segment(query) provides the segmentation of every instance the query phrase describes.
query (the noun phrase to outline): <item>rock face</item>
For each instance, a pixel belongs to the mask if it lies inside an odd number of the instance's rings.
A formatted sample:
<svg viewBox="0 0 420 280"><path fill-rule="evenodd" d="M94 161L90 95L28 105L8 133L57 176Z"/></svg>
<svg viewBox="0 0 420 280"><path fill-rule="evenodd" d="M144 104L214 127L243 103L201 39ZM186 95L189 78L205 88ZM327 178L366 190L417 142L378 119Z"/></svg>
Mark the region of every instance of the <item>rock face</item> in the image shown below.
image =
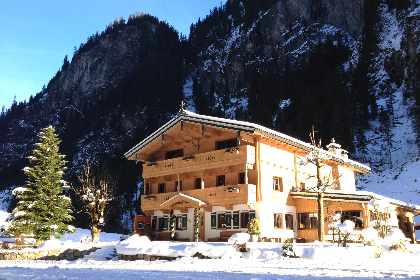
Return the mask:
<svg viewBox="0 0 420 280"><path fill-rule="evenodd" d="M227 112L232 104L228 101L233 97L241 99L249 88L251 74L257 72L265 72L269 67L279 72L283 71L286 63L298 65L304 60L308 59L310 51L318 44L329 36L335 40L345 43L351 48L361 34L363 27L363 0L348 1L318 0L301 0L293 1L278 1L272 8L262 15L249 29L244 30L241 24L226 38L219 42L213 44L207 49L202 51L199 55L196 67L195 84L197 99L203 98L205 102L214 108L223 107L223 111ZM227 117L239 117L231 114Z"/></svg>
<svg viewBox="0 0 420 280"><path fill-rule="evenodd" d="M108 35L98 41L98 44L88 51L77 55L67 69L60 72L57 76L55 80L44 94L42 100L42 104L46 114L50 114L55 111L70 110L83 111L89 104L101 97L104 93L118 84L122 78L126 76L138 63L141 51L141 41L152 39L154 31L158 26L151 23L143 28L150 28L150 32L147 37L143 37L143 30L135 26L127 26L123 29L118 31L118 35Z"/></svg>

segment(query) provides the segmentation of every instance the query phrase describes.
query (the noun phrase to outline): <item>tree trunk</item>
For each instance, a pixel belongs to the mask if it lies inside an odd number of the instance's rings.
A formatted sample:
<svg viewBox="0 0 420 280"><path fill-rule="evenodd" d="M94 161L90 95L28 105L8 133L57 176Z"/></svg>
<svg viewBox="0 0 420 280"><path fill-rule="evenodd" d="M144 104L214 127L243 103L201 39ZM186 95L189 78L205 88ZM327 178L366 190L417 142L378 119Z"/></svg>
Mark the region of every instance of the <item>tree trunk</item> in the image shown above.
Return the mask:
<svg viewBox="0 0 420 280"><path fill-rule="evenodd" d="M324 193L322 192L318 192L318 199L317 197L318 205L318 237L320 242L324 242L325 235L324 226Z"/></svg>
<svg viewBox="0 0 420 280"><path fill-rule="evenodd" d="M91 229L92 241L92 242L97 243L99 242L99 240L101 229L97 227L99 226L97 224L93 224Z"/></svg>

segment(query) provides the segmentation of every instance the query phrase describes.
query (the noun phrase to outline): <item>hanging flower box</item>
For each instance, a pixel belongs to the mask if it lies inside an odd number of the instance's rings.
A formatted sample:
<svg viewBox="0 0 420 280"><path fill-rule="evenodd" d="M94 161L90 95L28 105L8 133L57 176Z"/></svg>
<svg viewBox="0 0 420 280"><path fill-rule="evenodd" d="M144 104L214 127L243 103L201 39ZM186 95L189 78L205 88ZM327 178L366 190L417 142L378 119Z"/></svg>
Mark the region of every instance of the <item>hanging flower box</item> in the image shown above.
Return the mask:
<svg viewBox="0 0 420 280"><path fill-rule="evenodd" d="M225 153L234 154L239 154L239 149L237 148L227 148L226 150L225 148Z"/></svg>
<svg viewBox="0 0 420 280"><path fill-rule="evenodd" d="M231 186L226 188L223 190L230 192L234 192L239 193L239 188L238 188L234 186Z"/></svg>
<svg viewBox="0 0 420 280"><path fill-rule="evenodd" d="M190 155L190 156L183 157L182 161L183 160L185 161L189 161L193 159L194 159L194 157Z"/></svg>

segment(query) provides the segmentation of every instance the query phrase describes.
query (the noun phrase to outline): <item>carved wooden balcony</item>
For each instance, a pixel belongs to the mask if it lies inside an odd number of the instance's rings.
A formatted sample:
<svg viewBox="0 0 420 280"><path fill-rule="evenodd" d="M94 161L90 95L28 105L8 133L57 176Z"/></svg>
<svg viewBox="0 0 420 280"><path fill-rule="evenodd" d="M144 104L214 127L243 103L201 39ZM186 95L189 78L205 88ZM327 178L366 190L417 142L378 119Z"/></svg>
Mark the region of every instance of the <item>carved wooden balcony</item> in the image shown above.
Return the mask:
<svg viewBox="0 0 420 280"><path fill-rule="evenodd" d="M245 204L251 209L255 209L256 195L256 186L251 184L242 184L238 185L233 185L208 188L156 194L146 195L141 195L141 207L143 211L149 214L154 210L161 210L165 213L169 213L170 209L177 209L186 212L188 208L195 207L200 207L210 211L212 206L222 206L229 210L233 210L233 205L240 204Z"/></svg>
<svg viewBox="0 0 420 280"><path fill-rule="evenodd" d="M189 156L159 161L153 163L143 164L143 178L145 179L149 178L169 175L214 168L244 164L249 164L253 165L255 162L255 146L240 146L236 149L226 149L203 153L194 154L191 159Z"/></svg>

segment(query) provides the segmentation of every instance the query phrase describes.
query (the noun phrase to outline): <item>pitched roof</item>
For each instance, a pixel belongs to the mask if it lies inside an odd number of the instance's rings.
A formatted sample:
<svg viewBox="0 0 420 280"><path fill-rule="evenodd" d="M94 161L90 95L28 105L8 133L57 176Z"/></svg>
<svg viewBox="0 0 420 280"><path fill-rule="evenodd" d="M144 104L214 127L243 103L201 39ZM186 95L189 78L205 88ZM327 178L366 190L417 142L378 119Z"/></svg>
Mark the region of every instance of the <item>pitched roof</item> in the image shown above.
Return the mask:
<svg viewBox="0 0 420 280"><path fill-rule="evenodd" d="M228 119L197 114L187 110L180 110L176 116L124 154L124 156L128 159L149 144L158 138L177 124L182 121L187 121L189 122L218 127L235 130L243 132L252 133L258 132L264 134L277 140L308 152L312 151L313 146L309 143L304 142L292 137L257 124L248 122ZM362 172L369 173L371 169L367 166L347 158L342 157L324 150L326 155L330 157L333 160L342 164L350 166Z"/></svg>

